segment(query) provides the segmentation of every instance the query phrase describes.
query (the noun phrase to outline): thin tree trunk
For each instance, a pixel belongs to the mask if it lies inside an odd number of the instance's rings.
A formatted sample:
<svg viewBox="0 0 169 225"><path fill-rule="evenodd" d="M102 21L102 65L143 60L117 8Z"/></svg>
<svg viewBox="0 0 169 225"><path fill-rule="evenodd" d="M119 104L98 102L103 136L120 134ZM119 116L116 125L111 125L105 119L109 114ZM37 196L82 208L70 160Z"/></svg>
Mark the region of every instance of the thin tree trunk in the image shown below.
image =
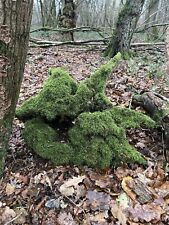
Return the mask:
<svg viewBox="0 0 169 225"><path fill-rule="evenodd" d="M118 52L124 53L129 51L130 47L131 40L138 20L143 7L144 1L145 0L127 0L120 13L119 14L114 32L113 33L112 38L106 50L105 55L108 56L112 57L116 55L117 51Z"/></svg>
<svg viewBox="0 0 169 225"><path fill-rule="evenodd" d="M169 27L168 25L166 32L166 44L167 58L167 66L166 67L167 71L167 75L169 75Z"/></svg>
<svg viewBox="0 0 169 225"><path fill-rule="evenodd" d="M11 131L12 123L14 116L16 105L18 98L23 75L26 58L28 43L30 27L31 18L32 14L33 0L15 0L17 1L9 0L1 0L1 5L3 14L0 19L0 82L0 175L2 175L5 161L5 158L8 146L8 142L10 135Z"/></svg>

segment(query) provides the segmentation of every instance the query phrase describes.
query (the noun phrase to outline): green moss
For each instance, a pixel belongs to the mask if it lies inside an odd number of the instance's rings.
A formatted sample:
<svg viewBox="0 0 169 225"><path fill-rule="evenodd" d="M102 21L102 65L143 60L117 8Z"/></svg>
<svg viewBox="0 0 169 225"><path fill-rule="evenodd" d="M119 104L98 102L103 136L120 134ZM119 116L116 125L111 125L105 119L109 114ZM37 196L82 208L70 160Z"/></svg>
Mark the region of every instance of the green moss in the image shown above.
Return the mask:
<svg viewBox="0 0 169 225"><path fill-rule="evenodd" d="M6 56L7 50L8 50L8 46L4 41L0 40L0 55L2 56Z"/></svg>
<svg viewBox="0 0 169 225"><path fill-rule="evenodd" d="M117 165L121 163L137 162L141 164L146 164L146 160L143 157L134 147L129 144L127 138L123 136L115 137L112 141L112 136L108 135L110 136L106 137L106 141L110 147L112 150L113 148L112 155L112 159L113 159L112 163L113 165Z"/></svg>
<svg viewBox="0 0 169 225"><path fill-rule="evenodd" d="M47 80L43 88L37 96L31 98L22 105L16 112L17 117L22 120L26 120L37 116L37 115L50 121L54 120L58 117L67 117L76 118L81 112L101 110L108 107L112 104L105 95L105 91L106 81L113 67L115 67L117 63L121 58L120 52L112 60L92 74L91 77L82 82L78 85L68 73L64 70L60 68L52 68L49 72L51 76Z"/></svg>
<svg viewBox="0 0 169 225"><path fill-rule="evenodd" d="M57 116L62 115L63 118L65 114L66 115L69 116L69 114L71 115L70 109L71 101L77 89L77 84L65 70L60 68L54 68L49 71L51 75L48 79L44 85L43 89L40 92L37 96L32 98L24 103L16 112L16 116L22 120L26 118L33 117L37 115L42 116L40 117L45 118L50 121L55 119Z"/></svg>
<svg viewBox="0 0 169 225"><path fill-rule="evenodd" d="M119 61L121 60L121 54L119 53L117 53L115 57L106 64L102 66L91 75L90 78L89 78L85 80L85 84L91 89L95 90L95 92L96 94L105 92L106 82L110 73L112 72L112 69L114 69Z"/></svg>
<svg viewBox="0 0 169 225"><path fill-rule="evenodd" d="M117 163L126 162L136 162L144 164L145 160L137 150L129 144L125 132L125 128L136 128L142 125L149 127L155 127L155 122L143 114L129 109L117 107L113 107L110 101L105 94L105 87L108 76L113 68L121 57L119 53L115 58L92 74L92 76L79 84L76 83L66 71L59 68L55 68L48 71L51 75L46 82L43 88L38 95L25 102L17 111L17 117L25 121L28 120L25 124L24 136L28 146L34 150L37 154L46 159L50 160L57 165L69 164L86 165L97 168L106 168ZM62 134L60 128L60 118L63 122L67 119L71 121L65 134L66 142L62 143L59 139Z"/></svg>
<svg viewBox="0 0 169 225"><path fill-rule="evenodd" d="M112 164L112 152L108 145L105 143L103 138L95 137L94 139L88 140L83 144L83 148L82 145L80 145L75 148L74 147L75 152L73 160L73 164L78 165L86 165L90 167L99 168L103 169L106 168L110 167ZM80 147L79 149L78 151L78 147ZM86 139L87 138L83 139L86 140Z"/></svg>
<svg viewBox="0 0 169 225"><path fill-rule="evenodd" d="M78 87L77 91L73 98L72 98L69 110L70 113L71 111L71 116L75 117L74 118L82 112L89 111L91 110L94 104L93 101L93 90L89 89L85 83L83 82L81 82Z"/></svg>
<svg viewBox="0 0 169 225"><path fill-rule="evenodd" d="M115 135L119 136L123 135L123 129L122 129L115 124L113 118L112 120L111 114L107 111L103 112L85 113L80 114L78 118L77 117L76 125L83 135L100 135L104 137L105 137L109 134L112 133Z"/></svg>
<svg viewBox="0 0 169 225"><path fill-rule="evenodd" d="M125 162L129 161L134 162L145 163L145 160L137 150L129 144L125 134L125 130L122 128L117 126L112 118L110 112L106 111L105 112L83 113L78 117L76 122L73 128L69 130L70 143L75 152L73 160L73 163L79 165L86 165L98 168L104 168L108 167L112 164L113 160L117 162Z"/></svg>
<svg viewBox="0 0 169 225"><path fill-rule="evenodd" d="M155 122L149 117L140 112L135 111L127 108L119 107L114 107L108 111L110 112L112 117L118 126L125 128L139 128L137 127L144 126L150 128L154 128L155 126Z"/></svg>
<svg viewBox="0 0 169 225"><path fill-rule="evenodd" d="M29 99L23 104L23 105L16 110L16 114L17 118L23 121L28 120L26 119L30 119L34 117L38 116L38 112L36 104L37 104L37 97L33 97Z"/></svg>
<svg viewBox="0 0 169 225"><path fill-rule="evenodd" d="M57 140L58 136L55 130L41 120L39 119L34 119L30 120L25 123L25 127L23 135L26 142L28 146L34 150L38 155L45 159L47 159L51 160L54 164L59 165L69 164L71 156L72 151L70 146L69 145L65 143L61 143Z"/></svg>

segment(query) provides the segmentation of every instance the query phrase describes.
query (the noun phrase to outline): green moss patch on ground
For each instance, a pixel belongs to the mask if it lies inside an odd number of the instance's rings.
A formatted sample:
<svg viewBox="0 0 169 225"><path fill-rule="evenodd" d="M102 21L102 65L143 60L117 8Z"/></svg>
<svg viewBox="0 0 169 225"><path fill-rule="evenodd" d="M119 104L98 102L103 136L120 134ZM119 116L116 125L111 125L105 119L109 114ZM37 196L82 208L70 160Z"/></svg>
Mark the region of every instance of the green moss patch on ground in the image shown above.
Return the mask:
<svg viewBox="0 0 169 225"><path fill-rule="evenodd" d="M60 143L58 140L58 135L56 131L43 121L40 119L37 118L30 120L25 123L25 128L23 134L24 134L24 138L28 146L34 150L38 155L45 159L49 159L50 160L56 165L60 165L69 164L71 156L71 152L72 152L71 148L68 144L64 143Z"/></svg>

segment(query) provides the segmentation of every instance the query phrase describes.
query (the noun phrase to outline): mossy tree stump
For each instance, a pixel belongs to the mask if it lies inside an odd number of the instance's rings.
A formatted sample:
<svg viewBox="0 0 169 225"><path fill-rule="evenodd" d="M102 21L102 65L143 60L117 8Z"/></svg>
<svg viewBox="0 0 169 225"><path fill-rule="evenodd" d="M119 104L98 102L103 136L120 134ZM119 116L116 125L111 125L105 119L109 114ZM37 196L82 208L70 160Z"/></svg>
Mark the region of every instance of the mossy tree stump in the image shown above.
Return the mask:
<svg viewBox="0 0 169 225"><path fill-rule="evenodd" d="M147 116L141 113L125 108L117 107L113 107L111 101L106 97L105 92L106 82L110 73L121 58L121 54L117 54L112 60L92 74L90 77L78 84L73 79L66 71L60 68L55 68L50 70L50 75L43 88L36 96L31 98L27 101L17 110L16 115L19 119L25 122L24 137L27 145L43 158L51 160L56 165L87 165L96 168L106 168L118 163L125 162L137 162L143 164L147 163L144 158L134 147L129 144L126 136L125 129L133 127L136 128L142 125L153 128L155 126L155 122Z"/></svg>

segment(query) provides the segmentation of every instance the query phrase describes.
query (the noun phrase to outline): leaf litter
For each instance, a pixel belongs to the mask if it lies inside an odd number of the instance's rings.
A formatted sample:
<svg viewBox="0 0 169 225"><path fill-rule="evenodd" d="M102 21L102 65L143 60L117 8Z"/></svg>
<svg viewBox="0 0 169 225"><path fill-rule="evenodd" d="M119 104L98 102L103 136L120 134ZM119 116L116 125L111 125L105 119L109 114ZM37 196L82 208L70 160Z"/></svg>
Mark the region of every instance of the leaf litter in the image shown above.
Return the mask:
<svg viewBox="0 0 169 225"><path fill-rule="evenodd" d="M124 165L104 171L95 170L86 167L80 168L76 167L64 166L54 167L51 163L36 156L31 150L27 148L22 137L21 132L25 126L15 118L13 126L13 132L10 141L10 148L8 154L4 177L0 182L0 224L47 225L59 224L64 225L75 225L79 224L90 225L97 225L120 224L124 225L159 224L169 224L169 185L167 164L164 168L163 146L160 134L158 130L151 131L143 129L128 129L127 133L130 143L134 145L140 152L144 153L148 160L148 167L144 168L136 164L128 165ZM131 107L131 99L134 92L140 93L143 91L154 90L169 98L169 89L167 85L168 78L165 74L161 75L165 64L165 53L164 48L157 52L157 49L137 49L140 55L129 61L122 61L112 74L108 81L106 90L109 97L114 105L122 105L127 107ZM53 66L61 66L69 70L73 77L80 81L89 76L91 72L107 61L107 59L103 58L101 52L93 50L88 51L83 49L75 48L71 49L67 47L58 48L53 47L48 49L33 48L29 49L23 82L18 105L41 90L44 83L48 76L48 69ZM162 67L160 74L154 65L157 61L157 55Z"/></svg>

